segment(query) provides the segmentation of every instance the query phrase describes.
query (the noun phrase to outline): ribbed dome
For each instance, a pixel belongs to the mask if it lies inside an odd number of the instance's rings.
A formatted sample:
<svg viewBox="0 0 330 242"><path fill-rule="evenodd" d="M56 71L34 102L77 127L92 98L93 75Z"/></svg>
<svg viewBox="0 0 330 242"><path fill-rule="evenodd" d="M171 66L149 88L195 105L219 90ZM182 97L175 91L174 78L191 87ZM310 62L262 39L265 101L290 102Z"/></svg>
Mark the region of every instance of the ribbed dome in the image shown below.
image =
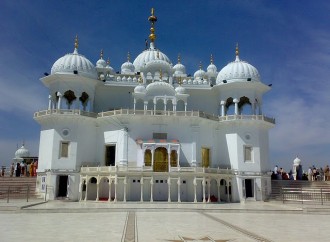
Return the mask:
<svg viewBox="0 0 330 242"><path fill-rule="evenodd" d="M145 93L146 92L146 88L141 84L140 84L134 88L134 93Z"/></svg>
<svg viewBox="0 0 330 242"><path fill-rule="evenodd" d="M205 77L205 71L201 69L197 70L194 74L194 79L201 79Z"/></svg>
<svg viewBox="0 0 330 242"><path fill-rule="evenodd" d="M228 82L232 82L246 80L251 77L251 81L256 81L260 82L260 76L256 68L248 63L244 61L241 61L238 56L236 56L236 60L230 63L221 70L218 75L216 80L217 84L222 84L224 79Z"/></svg>
<svg viewBox="0 0 330 242"><path fill-rule="evenodd" d="M176 93L181 94L185 94L186 93L186 89L184 87L180 86L179 86L175 88Z"/></svg>
<svg viewBox="0 0 330 242"><path fill-rule="evenodd" d="M174 71L174 75L179 75L186 74L186 69L184 65L180 63L178 63L173 67Z"/></svg>
<svg viewBox="0 0 330 242"><path fill-rule="evenodd" d="M135 66L135 70L136 72L140 72L142 67L147 63L154 60L162 60L166 62L171 65L172 64L170 60L165 54L158 50L154 48L149 48L151 49L148 49L139 54L134 61L133 64Z"/></svg>
<svg viewBox="0 0 330 242"><path fill-rule="evenodd" d="M171 65L167 62L163 60L157 59L156 60L152 60L148 62L146 62L144 66L141 67L140 71L147 72L155 73L156 72L162 71L163 74L166 73L169 75L170 75L173 73L173 69Z"/></svg>
<svg viewBox="0 0 330 242"><path fill-rule="evenodd" d="M216 73L217 72L217 68L214 64L210 64L207 68L207 73Z"/></svg>
<svg viewBox="0 0 330 242"><path fill-rule="evenodd" d="M106 67L106 61L105 60L101 58L102 59L99 59L96 63L96 67L101 68Z"/></svg>
<svg viewBox="0 0 330 242"><path fill-rule="evenodd" d="M30 155L29 150L24 147L24 143L15 153L15 158L29 157Z"/></svg>
<svg viewBox="0 0 330 242"><path fill-rule="evenodd" d="M121 67L121 73L124 74L133 74L135 70L135 68L133 64L131 62L127 61L128 62L123 63Z"/></svg>
<svg viewBox="0 0 330 242"><path fill-rule="evenodd" d="M165 82L159 81L149 84L146 88L146 92L148 96L165 96L163 95L171 96L175 96L175 91L172 85L169 84Z"/></svg>
<svg viewBox="0 0 330 242"><path fill-rule="evenodd" d="M95 78L96 80L97 76L96 71L94 65L86 58L82 55L78 54L78 52L76 48L75 48L74 52L70 54L66 54L66 55L58 59L53 65L51 69L51 74L60 73L72 73L73 75L73 71L78 71L78 74L91 78Z"/></svg>

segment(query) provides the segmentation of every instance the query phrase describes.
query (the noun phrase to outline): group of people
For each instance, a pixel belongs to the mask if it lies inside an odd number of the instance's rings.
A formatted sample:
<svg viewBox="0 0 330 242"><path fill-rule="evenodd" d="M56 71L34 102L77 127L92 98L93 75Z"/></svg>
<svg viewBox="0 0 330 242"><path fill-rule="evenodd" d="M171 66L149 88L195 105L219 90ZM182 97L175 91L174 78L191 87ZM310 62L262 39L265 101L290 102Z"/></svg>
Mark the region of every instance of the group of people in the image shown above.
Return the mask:
<svg viewBox="0 0 330 242"><path fill-rule="evenodd" d="M309 182L310 181L329 181L330 179L330 172L329 165L326 165L324 169L321 168L323 167L318 168L314 166L310 167L309 168L307 174Z"/></svg>
<svg viewBox="0 0 330 242"><path fill-rule="evenodd" d="M280 168L276 165L273 171L272 172L271 179L274 180L294 180L294 178L292 170L288 171L290 172L288 174L281 166Z"/></svg>
<svg viewBox="0 0 330 242"><path fill-rule="evenodd" d="M18 161L15 165L15 163L12 163L10 167L10 177L24 177L22 176L28 177L32 177L37 175L36 171L38 167L38 163L39 162L35 161L28 164L23 162L19 163Z"/></svg>

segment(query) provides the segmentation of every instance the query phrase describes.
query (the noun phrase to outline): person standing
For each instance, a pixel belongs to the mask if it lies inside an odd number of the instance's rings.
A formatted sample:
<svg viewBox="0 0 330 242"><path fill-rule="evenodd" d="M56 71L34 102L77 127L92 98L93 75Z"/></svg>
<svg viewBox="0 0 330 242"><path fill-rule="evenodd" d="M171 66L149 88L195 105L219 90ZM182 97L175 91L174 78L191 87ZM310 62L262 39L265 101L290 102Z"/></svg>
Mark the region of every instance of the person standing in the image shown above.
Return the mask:
<svg viewBox="0 0 330 242"><path fill-rule="evenodd" d="M10 169L10 177L13 177L15 169L15 167L14 163L12 163Z"/></svg>

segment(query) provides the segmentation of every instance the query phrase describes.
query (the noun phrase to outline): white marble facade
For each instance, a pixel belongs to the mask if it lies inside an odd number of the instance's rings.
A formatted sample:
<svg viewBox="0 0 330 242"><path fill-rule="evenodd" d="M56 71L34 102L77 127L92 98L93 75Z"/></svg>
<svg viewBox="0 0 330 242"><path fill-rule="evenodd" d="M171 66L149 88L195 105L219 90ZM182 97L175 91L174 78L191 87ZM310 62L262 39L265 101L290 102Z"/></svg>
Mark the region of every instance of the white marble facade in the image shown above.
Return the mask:
<svg viewBox="0 0 330 242"><path fill-rule="evenodd" d="M51 68L51 73L40 79L49 91L48 109L34 113L34 118L41 126L37 190L42 195L47 194L48 199L66 198L72 200L144 201L193 202L213 202L217 201L240 202L247 200L265 200L270 192L270 176L268 132L275 124L275 120L264 115L262 108L262 96L272 88L263 83L256 68L240 59L238 45L234 60L218 72L211 55L210 64L205 71L201 67L189 77L179 55L177 64L173 65L169 58L157 48L155 42L156 38L155 29L157 19L153 12L148 19L151 24L148 47L131 62L129 52L126 62L122 64L120 72L116 72L103 57L103 51L95 65L78 52L78 38L76 37L74 51L58 59Z"/></svg>

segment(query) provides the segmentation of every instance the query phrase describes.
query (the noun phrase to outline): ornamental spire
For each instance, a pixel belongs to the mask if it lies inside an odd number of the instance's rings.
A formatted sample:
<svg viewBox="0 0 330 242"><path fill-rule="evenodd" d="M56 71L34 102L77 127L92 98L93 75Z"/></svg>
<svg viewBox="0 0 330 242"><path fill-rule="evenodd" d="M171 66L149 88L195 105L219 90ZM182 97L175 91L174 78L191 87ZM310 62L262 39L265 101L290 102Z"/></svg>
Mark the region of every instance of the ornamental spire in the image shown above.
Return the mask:
<svg viewBox="0 0 330 242"><path fill-rule="evenodd" d="M239 61L239 46L237 42L236 44L236 48L235 52L236 56L236 61Z"/></svg>
<svg viewBox="0 0 330 242"><path fill-rule="evenodd" d="M181 61L181 57L179 52L178 57L178 62L180 65Z"/></svg>
<svg viewBox="0 0 330 242"><path fill-rule="evenodd" d="M103 59L103 49L101 49L100 55L100 59Z"/></svg>
<svg viewBox="0 0 330 242"><path fill-rule="evenodd" d="M151 16L149 16L148 20L151 24L150 32L151 32L149 36L150 41L151 43L149 44L153 44L156 38L154 25L155 25L156 20L157 22L157 18L154 14L154 8L152 8L151 11Z"/></svg>
<svg viewBox="0 0 330 242"><path fill-rule="evenodd" d="M199 69L202 70L202 62L200 61L199 65Z"/></svg>
<svg viewBox="0 0 330 242"><path fill-rule="evenodd" d="M130 62L130 52L128 50L127 58L127 62Z"/></svg>
<svg viewBox="0 0 330 242"><path fill-rule="evenodd" d="M213 55L211 53L210 59L210 63L213 64Z"/></svg>
<svg viewBox="0 0 330 242"><path fill-rule="evenodd" d="M77 48L78 50L79 43L78 39L78 35L76 35L75 40L74 46L76 50Z"/></svg>
<svg viewBox="0 0 330 242"><path fill-rule="evenodd" d="M110 61L109 56L107 60L107 65L110 66Z"/></svg>

